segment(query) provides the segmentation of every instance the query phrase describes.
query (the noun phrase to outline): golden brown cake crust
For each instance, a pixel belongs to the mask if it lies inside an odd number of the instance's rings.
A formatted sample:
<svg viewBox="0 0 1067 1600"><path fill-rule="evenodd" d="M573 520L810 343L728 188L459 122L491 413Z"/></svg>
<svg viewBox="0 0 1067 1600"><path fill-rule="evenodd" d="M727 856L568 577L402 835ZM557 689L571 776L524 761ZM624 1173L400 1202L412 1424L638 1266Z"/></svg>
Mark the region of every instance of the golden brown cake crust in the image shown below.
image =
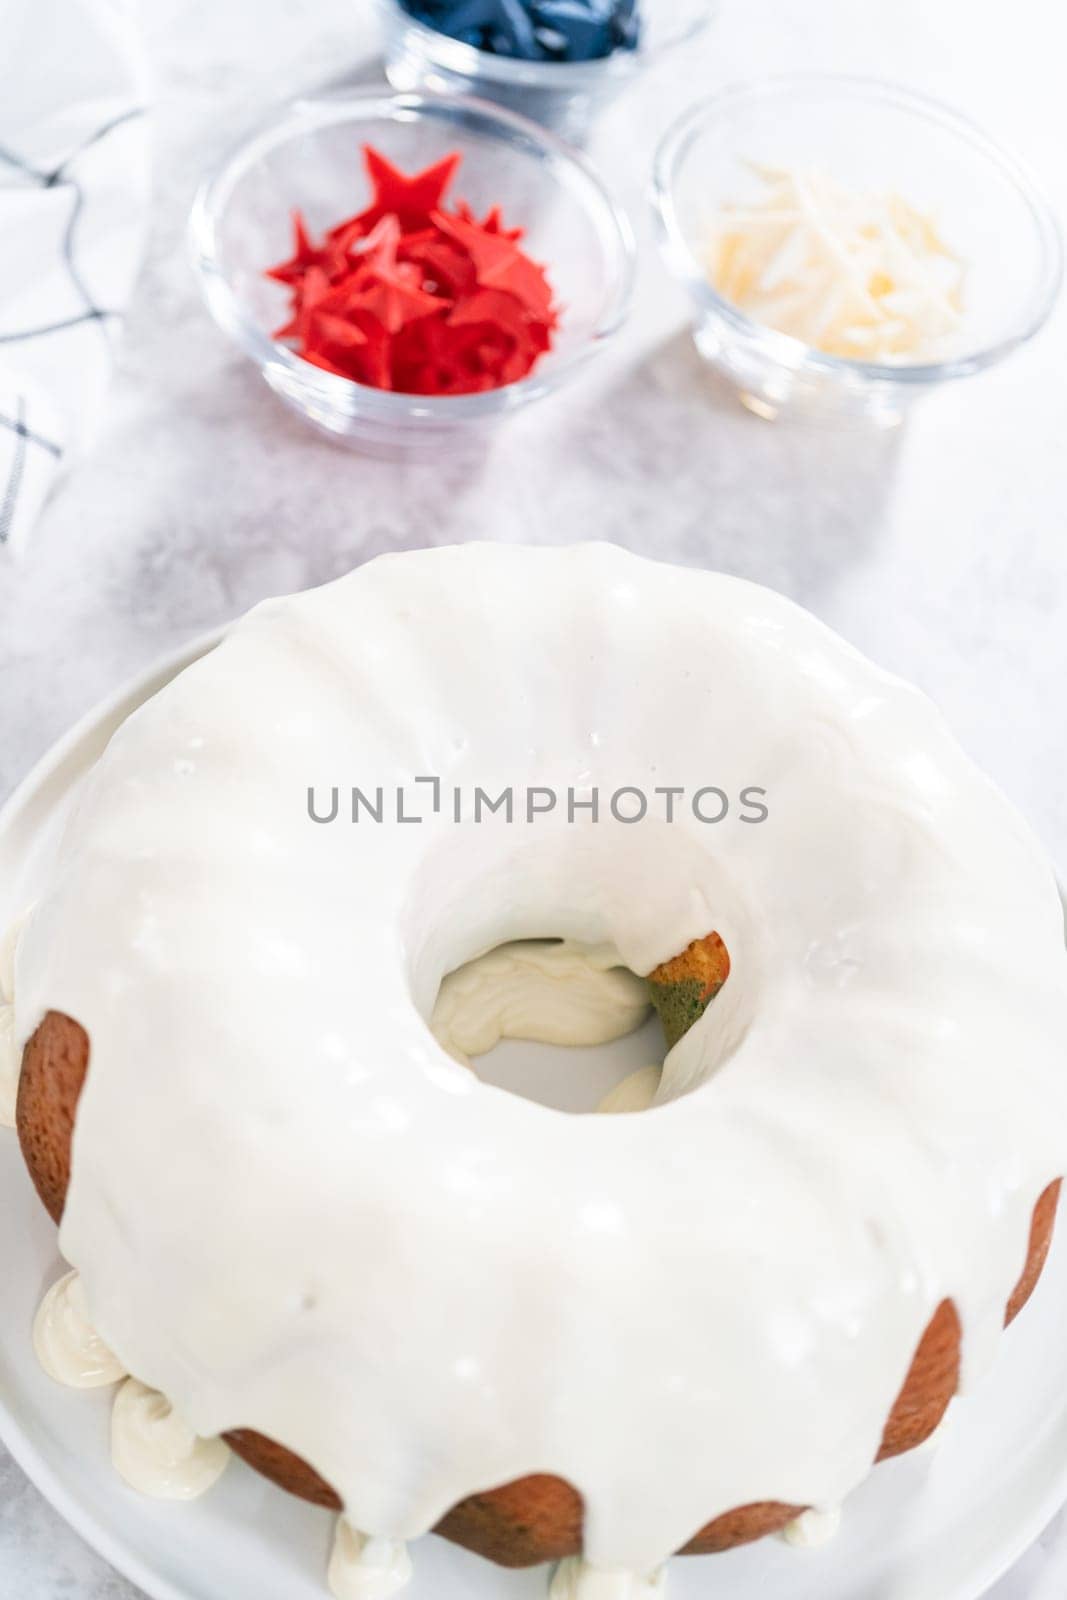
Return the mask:
<svg viewBox="0 0 1067 1600"><path fill-rule="evenodd" d="M649 996L659 1016L669 1050L701 1016L730 975L730 961L727 948L718 934L713 932L692 942L682 953L659 966L650 973L647 980Z"/></svg>
<svg viewBox="0 0 1067 1600"><path fill-rule="evenodd" d="M51 1011L25 1048L17 1105L17 1127L25 1162L41 1199L56 1222L60 1221L70 1176L71 1146L77 1104L89 1065L89 1040L84 1030L69 1017ZM445 1516L436 1531L502 1566L527 1567L581 1552L583 1508L579 1493L561 1478L537 1474L465 1499ZM954 1304L947 1300L938 1307L921 1340L903 1388L887 1422L878 1459L902 1453L923 1442L935 1430L958 1386L961 1328ZM327 1483L295 1454L252 1430L240 1429L226 1435L237 1454L283 1489L319 1505L340 1509L340 1500ZM762 1502L733 1510L707 1524L680 1552L699 1554L723 1551L781 1529L804 1508ZM1007 1323L1022 1309L1038 1281L1050 1244L1060 1191L1058 1180L1045 1189L1034 1209L1027 1260L1005 1312Z"/></svg>
<svg viewBox="0 0 1067 1600"><path fill-rule="evenodd" d="M79 1024L61 1013L50 1012L25 1047L17 1096L16 1124L24 1161L43 1204L58 1227L62 1215L70 1178L74 1120L89 1061L89 1039Z"/></svg>

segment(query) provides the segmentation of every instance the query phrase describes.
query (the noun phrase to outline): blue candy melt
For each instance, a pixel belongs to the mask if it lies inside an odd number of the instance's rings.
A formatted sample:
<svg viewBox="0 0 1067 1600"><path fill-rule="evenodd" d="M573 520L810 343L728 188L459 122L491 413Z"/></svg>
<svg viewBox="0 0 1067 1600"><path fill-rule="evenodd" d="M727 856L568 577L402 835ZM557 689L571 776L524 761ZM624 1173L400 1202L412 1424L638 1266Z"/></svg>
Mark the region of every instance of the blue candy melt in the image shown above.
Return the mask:
<svg viewBox="0 0 1067 1600"><path fill-rule="evenodd" d="M603 58L621 49L635 49L639 40L638 0L401 0L403 7L419 22L490 53L535 61L588 61Z"/></svg>

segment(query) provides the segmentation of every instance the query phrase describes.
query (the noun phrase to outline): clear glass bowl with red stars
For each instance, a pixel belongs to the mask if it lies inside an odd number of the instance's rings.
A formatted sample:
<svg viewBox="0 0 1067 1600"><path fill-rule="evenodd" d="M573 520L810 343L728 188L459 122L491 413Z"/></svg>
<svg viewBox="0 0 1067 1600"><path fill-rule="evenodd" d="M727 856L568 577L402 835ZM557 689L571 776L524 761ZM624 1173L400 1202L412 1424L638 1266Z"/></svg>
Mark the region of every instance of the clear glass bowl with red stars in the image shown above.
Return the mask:
<svg viewBox="0 0 1067 1600"><path fill-rule="evenodd" d="M205 298L217 322L259 367L272 390L314 425L360 448L391 456L475 440L503 416L555 391L581 370L625 320L632 284L635 250L628 222L587 162L541 127L497 107L471 100L373 92L300 100L242 145L200 189L190 221L190 246Z"/></svg>

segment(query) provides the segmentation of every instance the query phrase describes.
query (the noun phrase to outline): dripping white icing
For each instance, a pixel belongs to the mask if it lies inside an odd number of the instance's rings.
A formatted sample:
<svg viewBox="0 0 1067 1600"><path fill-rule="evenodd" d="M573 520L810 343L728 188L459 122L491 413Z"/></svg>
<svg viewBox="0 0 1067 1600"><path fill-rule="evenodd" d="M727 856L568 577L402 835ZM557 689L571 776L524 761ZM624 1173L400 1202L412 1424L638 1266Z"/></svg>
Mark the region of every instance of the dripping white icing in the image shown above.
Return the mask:
<svg viewBox="0 0 1067 1600"><path fill-rule="evenodd" d="M626 1571L611 1571L594 1568L580 1558L569 1558L559 1564L552 1577L549 1589L549 1600L658 1600L666 1594L667 1582L665 1566L649 1577L642 1578Z"/></svg>
<svg viewBox="0 0 1067 1600"><path fill-rule="evenodd" d="M111 1440L113 1465L127 1484L144 1495L165 1500L189 1501L202 1495L218 1480L228 1463L231 1451L222 1439L201 1437L177 1415L167 1398L130 1377L116 1394L112 1414Z"/></svg>
<svg viewBox="0 0 1067 1600"><path fill-rule="evenodd" d="M833 1540L840 1528L842 1514L839 1507L821 1509L811 1508L804 1511L783 1528L782 1537L788 1543L796 1547L813 1549L822 1547Z"/></svg>
<svg viewBox="0 0 1067 1600"><path fill-rule="evenodd" d="M586 1557L598 1568L649 1572L720 1512L754 1501L835 1505L865 1476L922 1331L947 1293L959 1308L968 1381L992 1360L1039 1192L1067 1167L1067 963L1053 875L1026 827L958 749L928 701L877 671L795 606L739 581L648 564L610 547L544 550L470 546L381 559L327 589L262 607L123 726L87 782L59 861L20 942L16 1033L20 1045L51 1006L77 1018L93 1045L60 1248L85 1277L101 1336L203 1436L247 1426L287 1444L337 1488L353 1524L399 1540L420 1535L468 1493L539 1470L564 1476L586 1498ZM483 1084L449 1058L426 1025L443 976L499 943L554 935L611 946L641 974L715 927L729 947L733 972L713 1007L668 1055L656 1106L647 1116L568 1117ZM307 783L393 787L426 773L495 794L510 783L613 792L622 785L765 786L771 816L762 824L568 822L564 808L528 827L497 816L456 827L446 808L417 827L311 823L304 808ZM418 1284L418 1316L399 1316Z"/></svg>
<svg viewBox="0 0 1067 1600"><path fill-rule="evenodd" d="M15 986L15 961L18 943L22 928L29 914L28 908L8 926L0 939L0 998L10 1002L14 998Z"/></svg>
<svg viewBox="0 0 1067 1600"><path fill-rule="evenodd" d="M5 932L0 941L0 1127L15 1127L18 1083L20 1074L21 1053L16 1036L14 1005L15 979L15 957L18 940L27 913L17 919Z"/></svg>
<svg viewBox="0 0 1067 1600"><path fill-rule="evenodd" d="M34 1322L33 1339L35 1353L43 1370L57 1382L78 1389L102 1387L117 1382L126 1376L125 1369L96 1332L90 1321L83 1284L78 1273L70 1272L57 1281L43 1298Z"/></svg>
<svg viewBox="0 0 1067 1600"><path fill-rule="evenodd" d="M328 1581L331 1594L338 1600L386 1600L407 1586L412 1576L412 1564L405 1543L369 1537L355 1529L343 1517L338 1519L329 1568Z"/></svg>
<svg viewBox="0 0 1067 1600"><path fill-rule="evenodd" d="M445 977L435 1002L431 1024L434 1035L448 1053L468 1066L470 1057L485 1054L505 1038L575 1046L605 1044L634 1030L649 1013L646 983L620 965L618 954L608 946L588 947L576 942L526 942L503 945Z"/></svg>
<svg viewBox="0 0 1067 1600"><path fill-rule="evenodd" d="M610 1114L631 1113L647 1110L653 1103L658 1092L662 1078L662 1067L650 1065L629 1075L604 1097L597 1108L600 1113Z"/></svg>

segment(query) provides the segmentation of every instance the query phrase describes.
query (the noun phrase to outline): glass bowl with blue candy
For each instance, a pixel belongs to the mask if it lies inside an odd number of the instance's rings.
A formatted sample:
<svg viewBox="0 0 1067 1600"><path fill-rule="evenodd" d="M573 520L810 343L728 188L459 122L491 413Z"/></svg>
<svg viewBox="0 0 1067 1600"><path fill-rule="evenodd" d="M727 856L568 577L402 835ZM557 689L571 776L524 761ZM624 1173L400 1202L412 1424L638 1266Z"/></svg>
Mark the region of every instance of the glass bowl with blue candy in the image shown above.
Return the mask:
<svg viewBox="0 0 1067 1600"><path fill-rule="evenodd" d="M601 108L654 62L694 37L709 24L718 0L377 0L384 30L386 75L399 90L472 95L497 102L546 126L573 143L581 143Z"/></svg>

